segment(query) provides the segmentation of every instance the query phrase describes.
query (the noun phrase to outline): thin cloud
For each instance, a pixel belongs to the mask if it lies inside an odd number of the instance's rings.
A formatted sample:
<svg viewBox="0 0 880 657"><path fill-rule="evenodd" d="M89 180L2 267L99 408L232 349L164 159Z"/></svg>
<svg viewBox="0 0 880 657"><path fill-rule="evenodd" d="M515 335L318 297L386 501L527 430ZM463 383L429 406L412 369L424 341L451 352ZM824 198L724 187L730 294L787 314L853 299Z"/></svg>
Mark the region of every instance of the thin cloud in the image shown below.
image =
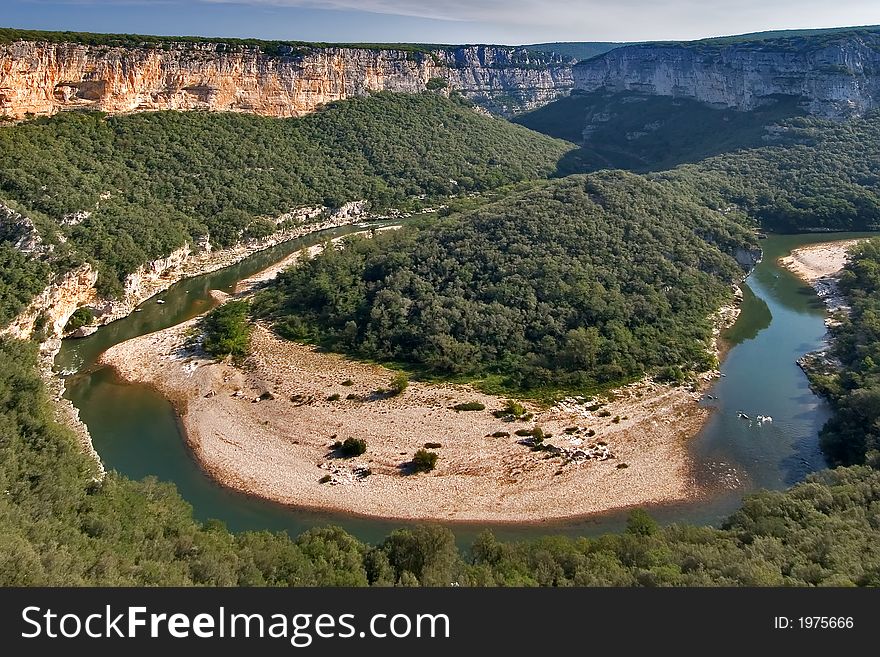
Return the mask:
<svg viewBox="0 0 880 657"><path fill-rule="evenodd" d="M397 20L420 22L408 25L410 35L421 30L453 42L478 35L480 39L504 38L505 42L547 40L594 40L627 41L673 39L688 39L773 29L791 29L876 24L880 23L880 4L875 0L839 0L831 4L825 0L733 0L727 1L683 0L485 0L69 0L29 0L37 5L43 3L106 7L109 15L112 6L127 7L172 4L209 13L210 6L237 9L243 14L260 9L281 12L324 10L339 13L339 25L329 18L325 27L350 31L357 28L381 30L381 26L359 25L357 15L389 16ZM386 31L399 31L404 28L389 19ZM436 23L433 28L425 27L430 22Z"/></svg>

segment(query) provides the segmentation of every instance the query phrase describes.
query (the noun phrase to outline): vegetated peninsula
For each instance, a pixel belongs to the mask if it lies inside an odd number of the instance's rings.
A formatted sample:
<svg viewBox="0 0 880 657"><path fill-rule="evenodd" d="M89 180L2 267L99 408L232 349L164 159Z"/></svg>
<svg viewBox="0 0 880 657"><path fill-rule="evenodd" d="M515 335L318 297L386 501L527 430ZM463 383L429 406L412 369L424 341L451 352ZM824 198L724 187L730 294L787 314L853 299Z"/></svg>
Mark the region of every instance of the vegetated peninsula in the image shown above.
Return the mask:
<svg viewBox="0 0 880 657"><path fill-rule="evenodd" d="M253 309L283 337L315 343L354 357L405 365L427 379L401 398L370 397L392 371L360 368L301 347L284 348L260 326L254 331L258 345L248 373L221 370L220 383L234 382L229 389L185 385L149 364L150 352L174 354L180 338L119 348L106 356L126 377L153 382L172 396L187 394L191 417L205 418L238 391L248 400L269 392L276 398L261 402L286 410L306 427L337 423L333 431L290 432L279 425L259 445L273 444L275 458L262 464L255 447L237 440L234 435L267 429L250 424L205 440L196 420L188 422L190 440L206 468L228 484L274 499L305 504L372 513L384 508L389 515L426 517L515 519L584 513L604 508L604 497L584 490L607 463L551 470L553 462L565 463L571 439L587 433L587 448L601 440L626 457L613 473L619 491L637 483L635 492L615 496L612 505L631 504L636 499L677 499L694 493L681 438L695 433L705 415L687 394L671 405L646 405L601 415L591 394L650 374L676 383L711 368L712 314L731 299L730 285L755 262L753 227L864 228L877 223L877 183L868 154L854 145L876 141L877 118L872 114L843 124L813 118L784 120L771 145L729 153L648 177L603 173L537 185L472 211L331 250L287 272L255 298ZM486 424L508 396L561 398L568 391L585 398L554 419L532 411L531 423L520 430L553 434L539 450L530 436ZM427 441L444 444L429 484L433 510L401 492L397 504L389 491L414 486L403 473L414 452ZM519 503L506 489L503 500L479 495L478 477L460 478L479 471L487 482L518 479L526 492L530 475L554 491L572 490L538 506ZM332 443L348 436L373 442L372 461L334 461ZM685 429L651 442L651 451L627 450L627 434L647 436L657 420ZM283 485L274 466L282 453L303 485ZM431 377L478 385L452 392L431 388ZM285 352L289 375L271 383L271 362ZM335 388L332 379L355 379L353 366L366 389L350 392ZM464 421L454 406L476 400L486 408ZM326 476L354 484L359 495L320 482ZM407 426L386 425L385 418L409 413L413 419ZM229 407L229 417L243 423L250 412ZM375 501L361 502L370 486L382 491ZM195 395L215 400L219 390L227 393L223 403L194 400ZM441 493L444 475L450 488L468 495ZM505 456L511 448L519 450L516 462ZM639 476L643 467L651 470L651 480ZM170 362L171 371L187 364ZM497 496L498 484L485 489Z"/></svg>
<svg viewBox="0 0 880 657"><path fill-rule="evenodd" d="M226 485L279 502L375 516L438 520L527 521L574 516L650 502L678 500L699 494L685 446L710 413L695 404L716 363L717 308L731 301L730 289L751 262L756 248L752 233L725 215L681 200L660 185L631 174L611 173L539 184L472 211L365 238L352 237L295 264L253 297L253 314L268 321L280 337L257 323L249 340L241 327L243 365L216 362L187 341L193 322L114 346L102 358L127 379L153 384L177 403L191 447L205 469ZM394 371L328 354L282 338L316 343L361 359L406 364L422 377L395 393L389 387ZM428 475L412 472L414 455L430 444L437 460ZM335 442L364 440L365 454L341 459ZM508 397L553 400L550 404L510 402ZM204 345L210 353L215 331L205 329Z"/></svg>

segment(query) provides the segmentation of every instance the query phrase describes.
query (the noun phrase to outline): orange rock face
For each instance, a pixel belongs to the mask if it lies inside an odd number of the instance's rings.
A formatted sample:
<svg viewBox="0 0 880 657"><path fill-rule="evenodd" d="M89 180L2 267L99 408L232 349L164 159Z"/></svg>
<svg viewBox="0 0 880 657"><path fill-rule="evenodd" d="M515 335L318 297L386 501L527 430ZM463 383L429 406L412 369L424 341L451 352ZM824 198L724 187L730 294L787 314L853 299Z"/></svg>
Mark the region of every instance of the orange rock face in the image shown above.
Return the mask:
<svg viewBox="0 0 880 657"><path fill-rule="evenodd" d="M500 113L512 113L536 107L568 92L572 86L572 67L558 58L514 48L471 46L426 53L386 49L314 48L287 56L268 56L258 48L227 46L215 43L185 43L133 48L19 41L0 47L0 116L23 118L28 114L50 115L63 110L84 108L116 113L157 110L241 111L276 117L300 116L328 102L377 91L420 93L432 77L444 79L446 92L456 89L487 108Z"/></svg>

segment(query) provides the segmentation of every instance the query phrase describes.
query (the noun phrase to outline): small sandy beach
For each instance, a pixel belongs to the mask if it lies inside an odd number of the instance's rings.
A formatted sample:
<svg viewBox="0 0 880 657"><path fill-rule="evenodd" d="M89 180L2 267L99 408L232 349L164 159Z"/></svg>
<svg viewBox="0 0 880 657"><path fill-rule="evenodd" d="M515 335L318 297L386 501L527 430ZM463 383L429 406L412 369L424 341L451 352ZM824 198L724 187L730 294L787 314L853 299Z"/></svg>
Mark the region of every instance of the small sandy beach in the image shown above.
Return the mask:
<svg viewBox="0 0 880 657"><path fill-rule="evenodd" d="M780 258L778 263L812 286L825 305L830 314L840 311L848 312L849 308L838 288L838 278L848 259L848 251L864 239L855 239L812 244L793 249L790 255ZM825 321L828 327L837 324L839 320L830 315Z"/></svg>
<svg viewBox="0 0 880 657"><path fill-rule="evenodd" d="M843 268L847 260L847 253L849 249L863 240L854 239L849 240L811 244L794 249L788 256L780 258L779 263L810 284L824 277L837 275Z"/></svg>

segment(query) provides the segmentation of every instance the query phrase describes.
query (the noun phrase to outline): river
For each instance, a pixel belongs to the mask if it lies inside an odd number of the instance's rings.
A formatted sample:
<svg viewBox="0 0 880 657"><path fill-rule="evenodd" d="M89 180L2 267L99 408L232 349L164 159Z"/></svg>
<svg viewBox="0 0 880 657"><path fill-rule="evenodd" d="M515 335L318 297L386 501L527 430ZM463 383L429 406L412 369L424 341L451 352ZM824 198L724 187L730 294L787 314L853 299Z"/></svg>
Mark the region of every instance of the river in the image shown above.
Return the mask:
<svg viewBox="0 0 880 657"><path fill-rule="evenodd" d="M717 410L705 428L690 444L702 481L717 490L708 500L650 507L650 512L659 522L717 523L738 506L744 493L757 488L783 489L826 465L818 448L818 432L828 416L828 406L809 389L806 378L794 362L803 354L821 347L825 333L823 306L810 287L776 264L776 259L803 244L865 236L861 233L771 236L761 242L765 257L745 281L743 313L727 335L731 347L721 367L722 375L709 393L716 398L705 402ZM292 536L316 525L338 524L363 540L376 542L403 523L300 510L252 498L217 485L201 471L185 444L174 409L161 395L146 386L121 382L110 369L96 365L97 356L116 343L180 323L210 309L214 303L208 292L213 289L231 291L236 282L268 267L294 251L363 228L345 227L281 244L251 256L231 267L183 281L140 306L140 311L104 327L89 338L65 341L56 359L56 369L66 373L67 397L75 404L107 469L138 479L149 476L174 483L200 520L221 519L231 530L287 530ZM526 538L551 533L590 535L621 529L627 513L616 512L574 521L489 526L502 539ZM459 541L465 544L488 525L453 525ZM740 410L750 416L769 415L774 420L760 425L738 417Z"/></svg>

